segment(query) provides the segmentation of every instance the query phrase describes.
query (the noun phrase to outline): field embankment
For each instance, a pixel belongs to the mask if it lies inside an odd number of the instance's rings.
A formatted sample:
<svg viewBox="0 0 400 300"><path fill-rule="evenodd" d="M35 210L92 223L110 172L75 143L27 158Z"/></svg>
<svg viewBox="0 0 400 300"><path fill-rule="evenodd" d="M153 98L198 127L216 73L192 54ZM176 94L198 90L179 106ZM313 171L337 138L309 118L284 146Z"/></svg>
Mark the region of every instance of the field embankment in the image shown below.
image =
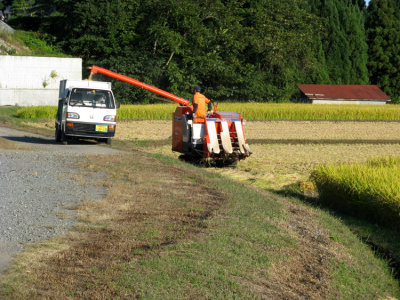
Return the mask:
<svg viewBox="0 0 400 300"><path fill-rule="evenodd" d="M85 202L77 208L82 224L68 236L31 247L19 257L17 266L2 281L0 295L5 298L100 298L194 298L198 297L221 298L308 298L313 299L399 297L398 284L390 275L385 262L379 259L339 221L320 211L293 203L283 198L236 183L226 178L164 156L148 154L135 150L125 155L108 158L99 156L82 160L82 168L107 174L108 197L99 203Z"/></svg>

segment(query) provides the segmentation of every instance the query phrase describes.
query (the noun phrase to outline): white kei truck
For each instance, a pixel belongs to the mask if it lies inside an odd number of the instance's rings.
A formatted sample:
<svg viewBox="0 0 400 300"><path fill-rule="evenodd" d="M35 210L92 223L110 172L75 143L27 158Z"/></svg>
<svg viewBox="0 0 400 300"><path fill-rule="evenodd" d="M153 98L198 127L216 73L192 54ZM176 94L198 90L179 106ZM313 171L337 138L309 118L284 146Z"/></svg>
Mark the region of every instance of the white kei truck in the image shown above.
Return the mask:
<svg viewBox="0 0 400 300"><path fill-rule="evenodd" d="M84 80L80 81L64 80L60 80L58 108L55 124L55 140L67 145L69 141L75 139L94 139L98 141L103 141L110 145L116 130L117 113L116 109L119 108L119 103L116 103L111 88L111 82L107 82Z"/></svg>

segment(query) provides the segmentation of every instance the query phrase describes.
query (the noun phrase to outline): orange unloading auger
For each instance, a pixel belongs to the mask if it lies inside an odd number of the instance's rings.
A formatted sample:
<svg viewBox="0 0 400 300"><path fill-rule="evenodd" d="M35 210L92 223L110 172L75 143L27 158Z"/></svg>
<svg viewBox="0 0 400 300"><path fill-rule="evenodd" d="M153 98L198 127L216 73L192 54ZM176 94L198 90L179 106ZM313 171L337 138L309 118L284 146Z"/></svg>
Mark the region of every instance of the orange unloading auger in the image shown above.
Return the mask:
<svg viewBox="0 0 400 300"><path fill-rule="evenodd" d="M100 73L145 89L172 100L180 104L173 115L172 142L172 150L194 158L212 158L218 161L228 164L247 157L252 153L245 139L243 128L243 119L239 113L235 112L217 112L216 105L214 111L206 119L204 123L200 124L193 123L190 118L193 108L188 100L176 96L168 92L126 76L96 66L92 66L89 78L90 81L93 74Z"/></svg>
<svg viewBox="0 0 400 300"><path fill-rule="evenodd" d="M145 89L170 99L178 103L182 106L186 106L190 104L188 100L178 97L170 93L150 85L144 83L134 79L111 71L100 67L94 66L88 68L91 69L91 73L89 79L90 80L92 76L92 74L100 73L119 80L126 82L131 84Z"/></svg>

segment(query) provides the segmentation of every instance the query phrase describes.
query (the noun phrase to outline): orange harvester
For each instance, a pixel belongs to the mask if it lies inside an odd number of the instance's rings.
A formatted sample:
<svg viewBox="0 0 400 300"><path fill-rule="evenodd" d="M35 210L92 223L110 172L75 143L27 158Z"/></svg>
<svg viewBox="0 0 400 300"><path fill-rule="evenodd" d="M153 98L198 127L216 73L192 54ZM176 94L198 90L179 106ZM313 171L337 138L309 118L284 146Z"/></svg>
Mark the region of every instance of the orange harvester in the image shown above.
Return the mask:
<svg viewBox="0 0 400 300"><path fill-rule="evenodd" d="M193 107L189 106L190 102L165 91L123 75L118 74L103 68L91 66L91 74L100 73L134 85L145 89L170 99L180 104L173 115L172 142L172 150L183 154L193 159L204 159L211 158L219 162L225 163L229 164L247 157L251 154L250 148L246 142L243 127L243 119L239 113L235 112L218 112L216 105L213 112L209 113L204 123L193 123L192 116Z"/></svg>

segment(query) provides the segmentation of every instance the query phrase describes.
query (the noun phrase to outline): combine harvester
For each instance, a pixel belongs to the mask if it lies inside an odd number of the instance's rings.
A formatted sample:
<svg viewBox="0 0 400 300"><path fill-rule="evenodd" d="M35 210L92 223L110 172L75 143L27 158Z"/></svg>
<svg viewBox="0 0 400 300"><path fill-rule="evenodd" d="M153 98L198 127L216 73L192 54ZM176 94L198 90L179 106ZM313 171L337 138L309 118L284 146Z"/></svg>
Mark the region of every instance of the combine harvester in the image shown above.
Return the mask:
<svg viewBox="0 0 400 300"><path fill-rule="evenodd" d="M189 106L190 102L165 91L141 82L129 77L115 73L109 70L92 65L89 80L91 80L93 74L100 73L113 78L135 85L172 100L180 104L173 115L172 140L172 150L183 154L186 159L197 161L208 161L220 166L233 164L240 160L244 159L252 153L245 139L243 128L243 119L239 113L235 112L221 112L217 111L217 106L214 106L214 111L209 113L204 123L195 123L192 119L193 106Z"/></svg>

